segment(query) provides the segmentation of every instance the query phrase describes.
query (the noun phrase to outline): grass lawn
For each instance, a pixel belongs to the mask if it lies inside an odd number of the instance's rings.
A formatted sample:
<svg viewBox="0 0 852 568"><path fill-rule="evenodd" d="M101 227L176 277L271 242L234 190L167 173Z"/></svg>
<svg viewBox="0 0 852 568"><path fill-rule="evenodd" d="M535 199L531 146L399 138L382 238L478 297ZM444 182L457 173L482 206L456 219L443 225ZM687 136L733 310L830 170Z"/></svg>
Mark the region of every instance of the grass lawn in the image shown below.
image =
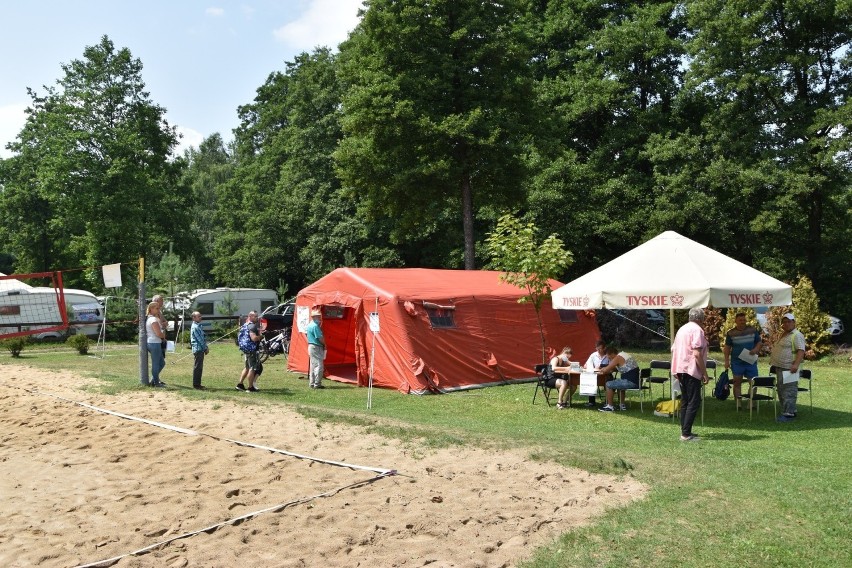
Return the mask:
<svg viewBox="0 0 852 568"><path fill-rule="evenodd" d="M705 400L705 424L698 419L694 430L704 439L697 443L680 443L678 426L671 420L653 416L653 405L646 402L643 414L634 396L628 412L602 413L577 406L560 412L540 398L532 406L533 384L505 386L439 396L407 396L394 391L374 390L372 410L366 410L367 389L325 381L326 390L310 390L305 380L286 371L286 359L280 356L267 362L257 395L237 392L234 388L241 366L240 354L232 342L213 345L205 363L204 392L191 389L192 356L185 351L169 355L162 379L171 387L167 392L193 399L238 399L248 404L285 405L324 423L351 423L411 445L446 446L471 444L491 448L516 447L528 450L532 459L547 460L592 471L633 476L652 487L648 498L603 516L596 524L567 533L548 547L536 551L526 567L573 566L809 566L843 567L852 563L852 371L847 354L805 364L814 371L814 411L809 409L807 393L799 394L799 419L787 425L774 422L771 406L764 405L751 421L747 412L736 413L733 401ZM20 363L50 369L66 369L102 379L98 388L108 393L144 388L138 385L138 357L134 345L109 347L103 358L80 356L64 348L29 347L18 360L0 354L0 363ZM632 350L643 367L653 358L668 358L667 352ZM760 359L761 371L768 369L768 360Z"/></svg>

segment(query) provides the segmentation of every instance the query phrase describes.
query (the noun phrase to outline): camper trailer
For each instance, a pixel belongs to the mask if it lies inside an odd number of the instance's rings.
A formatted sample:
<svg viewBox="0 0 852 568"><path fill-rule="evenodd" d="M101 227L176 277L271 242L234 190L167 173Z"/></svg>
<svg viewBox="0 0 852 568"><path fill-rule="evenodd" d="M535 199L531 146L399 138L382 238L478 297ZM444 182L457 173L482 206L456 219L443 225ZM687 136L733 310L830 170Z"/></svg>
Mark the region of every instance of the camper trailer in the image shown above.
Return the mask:
<svg viewBox="0 0 852 568"><path fill-rule="evenodd" d="M59 327L62 322L62 316L58 309L56 292L53 288L22 286L20 287L3 287L0 291L0 333L12 333ZM95 295L87 291L75 289L64 289L63 293L69 324L68 332L93 336L98 335L103 317L103 310ZM53 329L32 335L37 339L61 339L65 333L63 329Z"/></svg>
<svg viewBox="0 0 852 568"><path fill-rule="evenodd" d="M198 311L205 317L201 324L207 332L217 317L245 315L252 311L259 313L268 308L278 304L278 297L276 291L269 289L243 288L217 288L213 289L201 289L177 294L174 300L165 304L166 311L176 312L179 320L189 322L191 312ZM169 321L169 331L173 331L174 321Z"/></svg>

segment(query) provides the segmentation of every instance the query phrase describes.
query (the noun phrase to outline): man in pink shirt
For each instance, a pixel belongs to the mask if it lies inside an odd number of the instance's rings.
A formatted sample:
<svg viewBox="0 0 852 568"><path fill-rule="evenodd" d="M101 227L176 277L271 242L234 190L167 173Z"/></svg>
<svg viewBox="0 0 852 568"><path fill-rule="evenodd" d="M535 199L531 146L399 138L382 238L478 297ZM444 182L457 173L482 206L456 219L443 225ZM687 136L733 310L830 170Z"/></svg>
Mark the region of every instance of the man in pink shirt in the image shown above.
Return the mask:
<svg viewBox="0 0 852 568"><path fill-rule="evenodd" d="M692 426L701 404L702 385L710 381L706 369L706 360L708 352L708 343L701 324L704 320L704 311L699 308L692 308L689 312L689 322L681 327L677 333L671 349L672 353L671 371L680 381L682 396L682 404L680 412L681 426L681 441L696 441L700 439L692 433Z"/></svg>

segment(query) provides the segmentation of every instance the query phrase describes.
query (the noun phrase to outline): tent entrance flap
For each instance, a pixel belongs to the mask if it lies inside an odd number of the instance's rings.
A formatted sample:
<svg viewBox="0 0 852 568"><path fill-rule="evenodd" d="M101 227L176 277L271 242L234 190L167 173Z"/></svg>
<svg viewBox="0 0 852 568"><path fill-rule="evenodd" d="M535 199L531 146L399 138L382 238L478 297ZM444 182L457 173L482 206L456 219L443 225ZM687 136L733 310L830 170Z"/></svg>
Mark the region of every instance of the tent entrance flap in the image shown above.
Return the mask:
<svg viewBox="0 0 852 568"><path fill-rule="evenodd" d="M340 365L352 365L354 370L355 356L355 344L356 322L355 311L352 307L325 305L323 309L323 320L322 329L327 348L325 366L328 368Z"/></svg>
<svg viewBox="0 0 852 568"><path fill-rule="evenodd" d="M342 382L357 384L356 368L355 364L339 364L335 365L326 365L325 368L327 378Z"/></svg>

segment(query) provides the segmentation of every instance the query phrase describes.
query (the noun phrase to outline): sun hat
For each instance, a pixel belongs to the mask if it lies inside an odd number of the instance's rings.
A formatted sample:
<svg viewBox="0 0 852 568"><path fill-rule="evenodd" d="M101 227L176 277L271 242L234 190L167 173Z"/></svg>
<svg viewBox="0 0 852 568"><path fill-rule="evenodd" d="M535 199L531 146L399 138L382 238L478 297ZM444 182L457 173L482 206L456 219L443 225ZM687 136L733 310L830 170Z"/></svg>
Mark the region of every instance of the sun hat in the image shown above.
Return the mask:
<svg viewBox="0 0 852 568"><path fill-rule="evenodd" d="M321 316L321 311L318 309L313 309L310 314L312 316L310 317Z"/></svg>
<svg viewBox="0 0 852 568"><path fill-rule="evenodd" d="M782 317L785 319L793 321L795 320L794 314L792 313L787 313Z"/></svg>

